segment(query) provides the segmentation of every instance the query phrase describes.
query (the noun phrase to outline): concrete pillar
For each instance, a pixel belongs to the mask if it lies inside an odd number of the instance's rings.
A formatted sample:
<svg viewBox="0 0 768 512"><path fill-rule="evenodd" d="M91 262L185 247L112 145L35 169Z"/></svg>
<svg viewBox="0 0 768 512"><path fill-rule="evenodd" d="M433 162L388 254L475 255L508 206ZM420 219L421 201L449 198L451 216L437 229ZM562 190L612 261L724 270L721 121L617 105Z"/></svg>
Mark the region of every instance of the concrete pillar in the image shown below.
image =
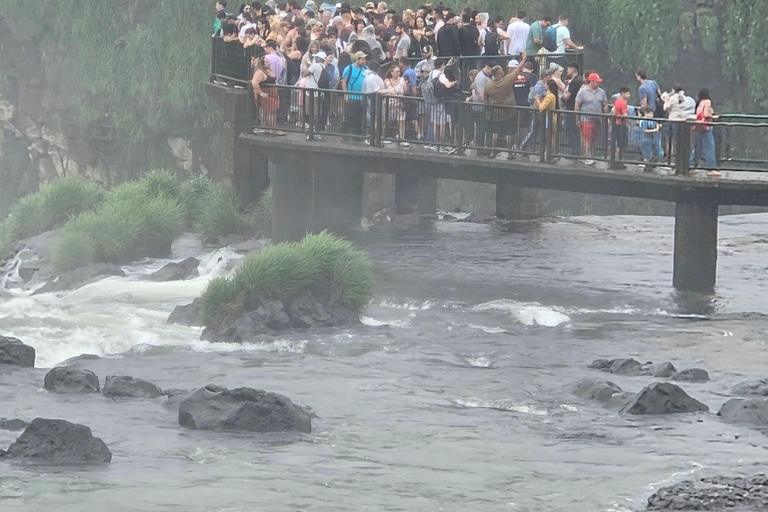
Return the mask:
<svg viewBox="0 0 768 512"><path fill-rule="evenodd" d="M272 243L301 240L307 232L312 230L313 224L313 171L308 166L294 165L289 161L283 162L273 162L273 174L272 187L273 200L271 226L271 237Z"/></svg>
<svg viewBox="0 0 768 512"><path fill-rule="evenodd" d="M674 268L673 283L675 288L682 290L712 291L716 283L718 225L718 205L708 194L686 196L676 203L674 247Z"/></svg>
<svg viewBox="0 0 768 512"><path fill-rule="evenodd" d="M530 188L525 188L508 184L496 184L496 216L501 219L508 219L512 220L537 218L541 216L541 199L538 189Z"/></svg>
<svg viewBox="0 0 768 512"><path fill-rule="evenodd" d="M410 174L398 174L395 178L395 214L408 214L435 215L437 210L437 178L420 177Z"/></svg>
<svg viewBox="0 0 768 512"><path fill-rule="evenodd" d="M314 231L320 231L326 229L332 230L359 224L363 213L363 173L353 170L337 169L329 166L317 165L314 170Z"/></svg>
<svg viewBox="0 0 768 512"><path fill-rule="evenodd" d="M395 176L391 174L375 173L363 173L363 216L368 217L388 208L394 210L395 196Z"/></svg>

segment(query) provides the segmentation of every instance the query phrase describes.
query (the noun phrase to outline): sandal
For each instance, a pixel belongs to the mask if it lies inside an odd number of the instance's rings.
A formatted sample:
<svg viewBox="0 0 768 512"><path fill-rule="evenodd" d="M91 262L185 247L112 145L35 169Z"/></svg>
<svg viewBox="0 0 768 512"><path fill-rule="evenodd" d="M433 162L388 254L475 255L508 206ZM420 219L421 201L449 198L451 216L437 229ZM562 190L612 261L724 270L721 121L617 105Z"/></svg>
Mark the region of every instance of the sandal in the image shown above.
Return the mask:
<svg viewBox="0 0 768 512"><path fill-rule="evenodd" d="M721 175L720 171L712 170L708 172L707 171L707 176L710 177L720 177Z"/></svg>

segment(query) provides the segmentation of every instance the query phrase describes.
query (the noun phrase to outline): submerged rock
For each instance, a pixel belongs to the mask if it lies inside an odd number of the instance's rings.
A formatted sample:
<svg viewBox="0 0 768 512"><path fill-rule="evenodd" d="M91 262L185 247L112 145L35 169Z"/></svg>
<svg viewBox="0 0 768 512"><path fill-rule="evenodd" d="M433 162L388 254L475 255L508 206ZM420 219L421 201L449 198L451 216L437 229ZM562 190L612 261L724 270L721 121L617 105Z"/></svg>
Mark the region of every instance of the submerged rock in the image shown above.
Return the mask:
<svg viewBox="0 0 768 512"><path fill-rule="evenodd" d="M52 368L46 375L44 379L44 389L57 394L77 394L98 393L100 390L99 377L89 370L66 366Z"/></svg>
<svg viewBox="0 0 768 512"><path fill-rule="evenodd" d="M174 410L178 411L179 406L181 402L184 398L189 392L188 390L178 389L168 389L163 392L163 394L168 396L167 400L164 402L163 407L169 410Z"/></svg>
<svg viewBox="0 0 768 512"><path fill-rule="evenodd" d="M768 427L768 398L754 398L752 399L732 399L726 402L721 408L717 414L722 420L730 423L745 424L763 427Z"/></svg>
<svg viewBox="0 0 768 512"><path fill-rule="evenodd" d="M636 415L655 415L683 413L705 412L709 410L708 406L691 397L677 385L669 383L661 383L657 382L645 387L619 412Z"/></svg>
<svg viewBox="0 0 768 512"><path fill-rule="evenodd" d="M629 358L625 359L618 359L613 361L609 369L610 373L618 375L627 375L634 376L647 374L648 370L639 362L633 358Z"/></svg>
<svg viewBox="0 0 768 512"><path fill-rule="evenodd" d="M676 373L671 378L676 381L691 382L706 382L710 380L709 377L708 372L702 369L695 368L693 369L688 369L680 371Z"/></svg>
<svg viewBox="0 0 768 512"><path fill-rule="evenodd" d="M278 394L247 388L239 388L231 390L214 385L208 385L185 396L179 406L179 424L184 427L198 430L268 432L297 431L309 433L311 429L311 419L309 414L286 397Z"/></svg>
<svg viewBox="0 0 768 512"><path fill-rule="evenodd" d="M109 263L96 263L84 266L62 274L33 293L37 294L73 290L111 276L125 277L125 273L116 265Z"/></svg>
<svg viewBox="0 0 768 512"><path fill-rule="evenodd" d="M579 381L571 386L571 394L581 398L590 400L607 401L616 393L621 393L622 389L614 383L607 381L603 381L595 379L584 379Z"/></svg>
<svg viewBox="0 0 768 512"><path fill-rule="evenodd" d="M0 335L0 365L12 365L22 367L34 367L35 357L35 351L33 347L26 345L18 339L13 337L8 337Z"/></svg>
<svg viewBox="0 0 768 512"><path fill-rule="evenodd" d="M104 396L115 398L156 398L163 395L162 389L150 382L128 376L116 375L111 375L106 377L105 385L103 391Z"/></svg>
<svg viewBox="0 0 768 512"><path fill-rule="evenodd" d="M2 418L0 421L0 429L10 431L20 431L25 429L30 424L20 419L8 419Z"/></svg>
<svg viewBox="0 0 768 512"><path fill-rule="evenodd" d="M190 326L202 326L203 324L200 298L195 298L191 304L176 306L168 318L166 323Z"/></svg>
<svg viewBox="0 0 768 512"><path fill-rule="evenodd" d="M702 479L698 482L686 481L660 489L648 498L647 510L716 511L714 512L737 511L764 512L768 511L768 476L762 474L746 478L736 478L718 477Z"/></svg>
<svg viewBox="0 0 768 512"><path fill-rule="evenodd" d="M615 393L605 404L604 408L610 410L616 411L620 411L635 399L636 394L631 392L621 392L619 393Z"/></svg>
<svg viewBox="0 0 768 512"><path fill-rule="evenodd" d="M91 430L87 426L71 423L67 421L36 418L30 424L16 441L11 444L7 452L0 452L0 458L7 459L24 459L35 461L53 463L107 463L111 461L112 455L105 443L100 439L93 436Z"/></svg>
<svg viewBox="0 0 768 512"><path fill-rule="evenodd" d="M151 275L149 280L160 282L164 282L191 279L189 278L199 277L198 268L201 260L191 257L179 262L169 263Z"/></svg>
<svg viewBox="0 0 768 512"><path fill-rule="evenodd" d="M615 360L597 359L588 365L588 369L593 369L603 371L608 371Z"/></svg>
<svg viewBox="0 0 768 512"><path fill-rule="evenodd" d="M663 362L665 363L655 364L650 367L650 372L652 376L659 378L669 378L673 376L677 371L674 365L670 362Z"/></svg>
<svg viewBox="0 0 768 512"><path fill-rule="evenodd" d="M750 397L757 397L768 396L768 380L764 379L758 379L760 380L746 381L738 384L731 389L731 394L739 396Z"/></svg>

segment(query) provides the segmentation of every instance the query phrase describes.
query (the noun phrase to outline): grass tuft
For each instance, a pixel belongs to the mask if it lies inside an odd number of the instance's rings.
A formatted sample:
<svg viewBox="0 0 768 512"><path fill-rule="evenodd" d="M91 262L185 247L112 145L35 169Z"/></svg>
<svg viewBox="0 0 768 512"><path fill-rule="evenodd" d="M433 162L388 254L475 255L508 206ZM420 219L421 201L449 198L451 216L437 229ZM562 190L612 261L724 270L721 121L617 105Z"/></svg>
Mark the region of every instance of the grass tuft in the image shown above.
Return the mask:
<svg viewBox="0 0 768 512"><path fill-rule="evenodd" d="M172 171L164 169L155 169L144 174L139 181L151 196L157 196L164 195L173 198L179 198L181 191L181 183L178 174Z"/></svg>
<svg viewBox="0 0 768 512"><path fill-rule="evenodd" d="M57 240L54 250L52 262L56 271L61 273L75 269L93 262L95 257L95 249L93 244L86 234L81 231L71 229L65 231Z"/></svg>
<svg viewBox="0 0 768 512"><path fill-rule="evenodd" d="M182 183L179 199L186 212L187 219L193 221L198 220L206 200L216 186L210 179L202 175L196 175Z"/></svg>
<svg viewBox="0 0 768 512"><path fill-rule="evenodd" d="M220 186L215 186L202 202L199 214L199 231L206 236L220 236L232 234L243 234L253 229L253 220L247 215L240 211L240 203L234 191Z"/></svg>
<svg viewBox="0 0 768 512"><path fill-rule="evenodd" d="M0 260L2 260L10 251L16 241L17 223L17 218L13 216L9 216L0 223Z"/></svg>

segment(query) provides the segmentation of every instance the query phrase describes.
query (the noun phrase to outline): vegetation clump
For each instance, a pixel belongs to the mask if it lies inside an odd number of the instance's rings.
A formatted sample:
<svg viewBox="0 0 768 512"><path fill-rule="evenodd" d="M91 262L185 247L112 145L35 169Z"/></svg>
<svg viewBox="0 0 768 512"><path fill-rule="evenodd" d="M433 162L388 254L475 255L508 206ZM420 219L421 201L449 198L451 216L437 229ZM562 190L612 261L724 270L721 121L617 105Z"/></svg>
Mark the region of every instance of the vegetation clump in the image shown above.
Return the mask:
<svg viewBox="0 0 768 512"><path fill-rule="evenodd" d="M253 292L268 300L278 300L287 306L306 290L326 303L337 301L359 315L367 306L373 295L374 284L371 261L367 254L348 241L324 231L316 235L309 234L299 243L282 243L271 246L256 254L252 255L230 276L212 279L202 297L203 322L211 327L216 321L221 307L233 303L243 291Z"/></svg>

